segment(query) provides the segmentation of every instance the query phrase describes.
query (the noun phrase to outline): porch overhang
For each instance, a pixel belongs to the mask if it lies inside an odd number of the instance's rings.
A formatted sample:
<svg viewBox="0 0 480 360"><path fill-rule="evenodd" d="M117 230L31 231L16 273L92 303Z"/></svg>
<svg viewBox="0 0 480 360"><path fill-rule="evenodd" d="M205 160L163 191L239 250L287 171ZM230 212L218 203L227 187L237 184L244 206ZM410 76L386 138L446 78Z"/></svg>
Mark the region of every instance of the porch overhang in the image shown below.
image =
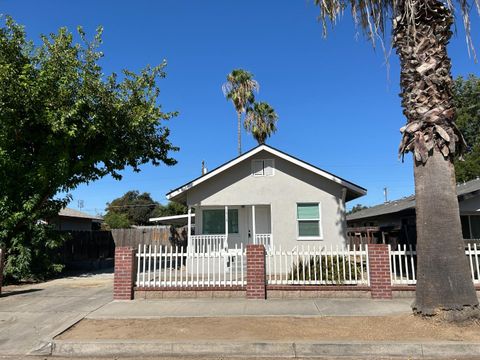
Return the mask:
<svg viewBox="0 0 480 360"><path fill-rule="evenodd" d="M188 219L188 214L183 214L181 215L177 215L160 217L152 218L149 219L149 222L154 222L158 224L169 225L182 226L187 225ZM196 215L192 212L191 217L193 217Z"/></svg>

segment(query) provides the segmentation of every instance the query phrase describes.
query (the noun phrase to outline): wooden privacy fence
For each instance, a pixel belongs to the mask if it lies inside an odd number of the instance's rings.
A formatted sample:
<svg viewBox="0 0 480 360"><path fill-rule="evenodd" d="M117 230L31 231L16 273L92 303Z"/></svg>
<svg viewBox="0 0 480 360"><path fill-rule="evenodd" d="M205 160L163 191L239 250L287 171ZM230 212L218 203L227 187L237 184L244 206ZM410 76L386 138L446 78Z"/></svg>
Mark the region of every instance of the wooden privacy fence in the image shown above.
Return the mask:
<svg viewBox="0 0 480 360"><path fill-rule="evenodd" d="M141 287L229 287L246 285L246 253L243 246L227 250L213 251L209 248L202 252L187 251L184 247L173 246L139 245L136 256L137 260L136 279L135 286Z"/></svg>
<svg viewBox="0 0 480 360"><path fill-rule="evenodd" d="M416 284L416 273L417 255L415 247L404 245L399 245L394 251L389 244L390 264L392 285L412 285ZM465 255L467 256L472 279L475 284L480 284L480 245L475 243L473 244L468 243L465 250Z"/></svg>
<svg viewBox="0 0 480 360"><path fill-rule="evenodd" d="M172 226L147 226L143 227L124 229L113 229L112 233L116 247L130 246L136 249L139 245L173 246L182 246L186 247L187 234L185 228L176 229Z"/></svg>
<svg viewBox="0 0 480 360"><path fill-rule="evenodd" d="M62 250L64 262L67 263L74 261L93 260L111 258L113 260L115 245L110 231L65 231L68 235L67 239L64 244Z"/></svg>
<svg viewBox="0 0 480 360"><path fill-rule="evenodd" d="M115 245L110 231L61 231L68 234L62 247L56 252L60 257L68 270L89 270L103 268L109 268L113 267L113 262L115 249Z"/></svg>
<svg viewBox="0 0 480 360"><path fill-rule="evenodd" d="M347 246L346 248L332 247L328 248L324 247L303 247L288 251L274 248L266 253L266 270L267 284L278 285L369 285L369 279L368 244L354 247Z"/></svg>

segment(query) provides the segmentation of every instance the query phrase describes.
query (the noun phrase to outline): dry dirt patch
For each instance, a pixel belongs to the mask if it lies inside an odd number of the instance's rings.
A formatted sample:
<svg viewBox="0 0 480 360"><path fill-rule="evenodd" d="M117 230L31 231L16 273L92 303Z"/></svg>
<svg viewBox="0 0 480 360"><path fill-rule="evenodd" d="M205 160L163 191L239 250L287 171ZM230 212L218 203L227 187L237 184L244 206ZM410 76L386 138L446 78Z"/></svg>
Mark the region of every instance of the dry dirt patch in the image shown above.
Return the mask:
<svg viewBox="0 0 480 360"><path fill-rule="evenodd" d="M472 323L460 325L440 323L432 320L425 320L409 315L373 317L270 317L175 318L114 320L102 320L84 319L66 332L56 338L64 340L88 340L113 339L177 341L196 341L221 340L229 341L233 339L237 341L327 341L331 340L370 341L453 341L480 342L480 324Z"/></svg>

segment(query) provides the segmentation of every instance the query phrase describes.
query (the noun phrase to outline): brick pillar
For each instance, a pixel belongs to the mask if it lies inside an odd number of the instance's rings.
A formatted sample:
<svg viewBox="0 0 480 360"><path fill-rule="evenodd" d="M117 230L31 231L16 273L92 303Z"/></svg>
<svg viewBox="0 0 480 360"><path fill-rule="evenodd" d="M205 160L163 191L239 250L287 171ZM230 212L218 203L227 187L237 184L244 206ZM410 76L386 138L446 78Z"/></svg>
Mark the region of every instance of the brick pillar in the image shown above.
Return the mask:
<svg viewBox="0 0 480 360"><path fill-rule="evenodd" d="M369 244L368 246L369 268L371 297L375 299L392 299L391 273L388 245L382 244Z"/></svg>
<svg viewBox="0 0 480 360"><path fill-rule="evenodd" d="M0 248L0 294L1 296L3 281L3 277L4 263L5 257L4 252L6 251Z"/></svg>
<svg viewBox="0 0 480 360"><path fill-rule="evenodd" d="M133 300L133 290L135 274L135 252L133 248L129 247L115 247L115 252L114 284L114 300Z"/></svg>
<svg viewBox="0 0 480 360"><path fill-rule="evenodd" d="M263 245L247 245L246 249L247 261L247 288L246 295L247 299L266 299L266 287L265 264L265 249Z"/></svg>

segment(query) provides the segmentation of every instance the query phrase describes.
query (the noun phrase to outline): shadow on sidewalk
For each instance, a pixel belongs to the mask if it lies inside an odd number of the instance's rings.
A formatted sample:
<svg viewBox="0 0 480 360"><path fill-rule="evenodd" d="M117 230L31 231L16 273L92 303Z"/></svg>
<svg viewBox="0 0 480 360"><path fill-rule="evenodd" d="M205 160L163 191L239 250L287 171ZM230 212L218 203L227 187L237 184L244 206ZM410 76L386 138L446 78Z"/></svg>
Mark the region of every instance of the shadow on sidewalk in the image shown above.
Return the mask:
<svg viewBox="0 0 480 360"><path fill-rule="evenodd" d="M13 290L2 290L2 293L0 294L0 298L8 297L10 296L21 295L34 292L42 291L44 289L39 289L35 288L36 289Z"/></svg>

